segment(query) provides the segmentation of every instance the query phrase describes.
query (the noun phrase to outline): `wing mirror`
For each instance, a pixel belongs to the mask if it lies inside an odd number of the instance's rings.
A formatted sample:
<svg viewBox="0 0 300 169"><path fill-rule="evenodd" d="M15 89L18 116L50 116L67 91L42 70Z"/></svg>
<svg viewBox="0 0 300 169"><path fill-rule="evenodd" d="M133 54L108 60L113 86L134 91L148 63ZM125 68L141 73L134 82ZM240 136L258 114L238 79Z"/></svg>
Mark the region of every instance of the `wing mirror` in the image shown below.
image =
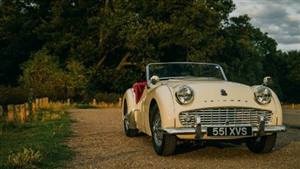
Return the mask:
<svg viewBox="0 0 300 169"><path fill-rule="evenodd" d="M150 78L150 82L153 86L154 85L158 82L160 81L159 77L155 75Z"/></svg>
<svg viewBox="0 0 300 169"><path fill-rule="evenodd" d="M266 76L265 78L264 76L263 83L264 86L268 86L272 85L272 78L270 76Z"/></svg>

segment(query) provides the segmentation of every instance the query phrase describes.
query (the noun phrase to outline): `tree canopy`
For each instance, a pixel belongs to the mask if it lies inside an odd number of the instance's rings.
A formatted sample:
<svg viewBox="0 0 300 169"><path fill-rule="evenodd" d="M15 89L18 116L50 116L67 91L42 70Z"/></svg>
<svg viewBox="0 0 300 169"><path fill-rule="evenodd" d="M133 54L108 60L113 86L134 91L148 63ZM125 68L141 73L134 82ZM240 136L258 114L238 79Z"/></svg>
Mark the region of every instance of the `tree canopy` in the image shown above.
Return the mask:
<svg viewBox="0 0 300 169"><path fill-rule="evenodd" d="M263 76L272 75L275 84L274 88L283 100L290 101L300 101L300 96L294 92L299 90L300 83L299 72L300 51L284 52L278 50L276 41L250 23L250 18L246 15L235 17L228 17L235 7L232 0L216 0L212 1L204 0L169 0L153 1L143 0L135 1L113 0L1 0L0 4L0 85L7 86L15 86L19 85L35 90L36 95L47 95L56 99L70 97L78 100L92 98L98 93L121 93L135 81L145 79L145 65L150 62L167 61L184 61L213 62L220 63L224 68L229 80L241 82L251 85L261 83Z"/></svg>

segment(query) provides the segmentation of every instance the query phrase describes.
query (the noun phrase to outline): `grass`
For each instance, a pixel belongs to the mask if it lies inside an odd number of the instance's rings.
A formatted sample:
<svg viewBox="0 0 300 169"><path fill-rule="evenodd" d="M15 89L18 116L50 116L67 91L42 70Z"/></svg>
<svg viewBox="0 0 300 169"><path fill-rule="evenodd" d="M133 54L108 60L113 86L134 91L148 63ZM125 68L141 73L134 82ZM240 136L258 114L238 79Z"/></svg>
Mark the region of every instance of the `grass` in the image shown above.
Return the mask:
<svg viewBox="0 0 300 169"><path fill-rule="evenodd" d="M62 111L41 110L33 120L24 124L12 124L2 127L2 133L0 133L0 169L17 168L42 168L44 169L63 168L66 161L71 160L74 154L70 148L64 144L65 139L71 135L71 131L70 126L71 121L69 115Z"/></svg>

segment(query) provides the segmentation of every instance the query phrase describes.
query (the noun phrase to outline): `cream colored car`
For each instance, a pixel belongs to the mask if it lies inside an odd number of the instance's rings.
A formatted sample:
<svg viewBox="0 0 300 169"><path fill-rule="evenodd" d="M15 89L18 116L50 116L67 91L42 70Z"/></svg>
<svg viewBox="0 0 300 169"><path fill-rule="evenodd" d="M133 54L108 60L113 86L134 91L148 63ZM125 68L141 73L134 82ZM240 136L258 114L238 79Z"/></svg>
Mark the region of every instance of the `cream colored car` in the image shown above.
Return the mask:
<svg viewBox="0 0 300 169"><path fill-rule="evenodd" d="M193 140L201 142L206 142L210 140L232 140L244 142L251 151L257 153L261 153L270 152L274 146L276 141L276 133L287 130L282 123L282 112L281 105L276 95L266 84L270 81L269 77L265 78L262 85L249 86L242 84L228 81L221 66L217 64L205 63L177 62L171 62L169 63L152 63L146 66L146 81L134 84L132 88L128 89L124 94L122 108L123 112L124 128L126 135L130 137L136 136L140 133L145 133L152 137L153 147L157 154L162 155L169 155L174 153L176 146L178 140Z"/></svg>

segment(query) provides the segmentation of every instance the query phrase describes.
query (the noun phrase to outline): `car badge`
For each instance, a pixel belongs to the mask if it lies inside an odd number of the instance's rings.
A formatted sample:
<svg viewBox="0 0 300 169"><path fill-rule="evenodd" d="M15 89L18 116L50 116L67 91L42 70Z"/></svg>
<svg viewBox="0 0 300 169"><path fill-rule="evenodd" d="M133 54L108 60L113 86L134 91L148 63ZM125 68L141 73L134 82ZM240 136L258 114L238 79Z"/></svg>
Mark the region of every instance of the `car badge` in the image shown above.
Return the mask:
<svg viewBox="0 0 300 169"><path fill-rule="evenodd" d="M229 120L226 120L225 123L227 125L231 124L230 123Z"/></svg>
<svg viewBox="0 0 300 169"><path fill-rule="evenodd" d="M227 92L223 89L221 89L221 95L223 96L227 96L228 95Z"/></svg>

